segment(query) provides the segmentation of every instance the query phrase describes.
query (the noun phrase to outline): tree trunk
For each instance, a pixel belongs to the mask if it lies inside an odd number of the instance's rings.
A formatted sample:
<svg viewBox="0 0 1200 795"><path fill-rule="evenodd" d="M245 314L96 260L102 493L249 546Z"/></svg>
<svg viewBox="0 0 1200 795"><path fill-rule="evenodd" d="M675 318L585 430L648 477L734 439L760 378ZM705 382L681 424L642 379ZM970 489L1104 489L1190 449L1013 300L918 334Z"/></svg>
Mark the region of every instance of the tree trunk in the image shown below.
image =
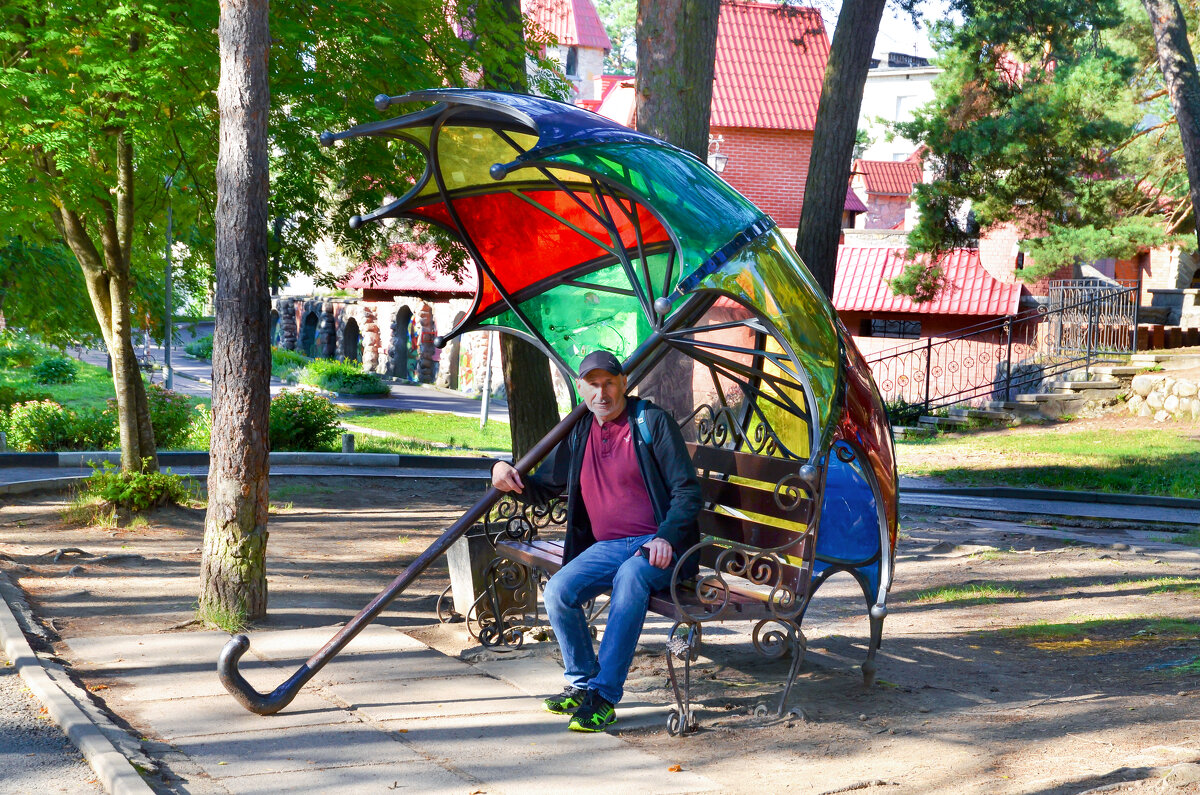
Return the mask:
<svg viewBox="0 0 1200 795"><path fill-rule="evenodd" d="M101 209L100 236L102 252L96 248L82 216L63 206L56 207L51 217L55 226L75 256L84 275L90 300L111 360L117 408L122 471L158 471L156 448L145 389L134 352L130 306L130 262L133 204L133 150L127 134L119 130L113 137L117 151L116 165L117 185L115 192L116 208L106 197L97 201ZM53 163L47 160L42 165L43 172L52 176L56 173Z"/></svg>
<svg viewBox="0 0 1200 795"><path fill-rule="evenodd" d="M513 458L518 459L559 422L559 415L551 377L550 362L538 348L522 339L506 333L501 333L500 355L508 406ZM499 0L497 8L515 43L510 49L511 61L504 73L484 74L485 87L528 94L522 17L520 0Z"/></svg>
<svg viewBox="0 0 1200 795"><path fill-rule="evenodd" d="M718 0L638 0L637 39L638 62L635 81L636 123L638 131L652 135L694 153L702 160L707 160L719 4Z"/></svg>
<svg viewBox="0 0 1200 795"><path fill-rule="evenodd" d="M268 73L268 0L222 0L219 29L221 67L218 100L220 115L220 145L217 168L215 327L213 353L213 420L205 536L201 568L200 613L209 619L241 620L265 617L267 605L265 566L268 516L269 390L270 361L267 198L269 186L267 136L269 100Z"/></svg>
<svg viewBox="0 0 1200 795"><path fill-rule="evenodd" d="M846 0L841 7L824 78L796 242L796 250L827 295L832 298L842 217L852 165L851 161L864 89L872 52L885 6L885 0Z"/></svg>
<svg viewBox="0 0 1200 795"><path fill-rule="evenodd" d="M1185 159L1193 208L1200 208L1200 82L1193 52L1187 37L1186 21L1177 0L1141 0L1152 24L1157 55L1167 93L1176 116ZM1200 241L1200 223L1196 223L1196 234Z"/></svg>
<svg viewBox="0 0 1200 795"><path fill-rule="evenodd" d="M719 11L718 0L639 0L636 32L638 59L635 83L636 123L638 131L657 137L693 153L702 160L707 160ZM639 384L638 395L651 399L681 423L690 415L695 405L692 381L693 359L672 351Z"/></svg>

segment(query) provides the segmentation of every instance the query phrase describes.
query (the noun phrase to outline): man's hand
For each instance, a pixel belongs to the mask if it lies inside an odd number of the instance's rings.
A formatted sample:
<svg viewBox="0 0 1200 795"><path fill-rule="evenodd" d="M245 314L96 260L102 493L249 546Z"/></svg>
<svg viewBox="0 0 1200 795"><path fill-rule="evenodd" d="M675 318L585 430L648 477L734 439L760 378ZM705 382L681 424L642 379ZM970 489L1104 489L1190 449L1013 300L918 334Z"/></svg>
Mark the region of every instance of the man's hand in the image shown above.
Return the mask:
<svg viewBox="0 0 1200 795"><path fill-rule="evenodd" d="M648 559L651 565L657 568L664 569L668 568L671 564L673 556L673 550L669 542L662 538L653 538L642 547L648 551Z"/></svg>
<svg viewBox="0 0 1200 795"><path fill-rule="evenodd" d="M507 462L499 461L493 466L491 479L493 487L502 492L514 492L520 495L523 491L524 487L517 469Z"/></svg>

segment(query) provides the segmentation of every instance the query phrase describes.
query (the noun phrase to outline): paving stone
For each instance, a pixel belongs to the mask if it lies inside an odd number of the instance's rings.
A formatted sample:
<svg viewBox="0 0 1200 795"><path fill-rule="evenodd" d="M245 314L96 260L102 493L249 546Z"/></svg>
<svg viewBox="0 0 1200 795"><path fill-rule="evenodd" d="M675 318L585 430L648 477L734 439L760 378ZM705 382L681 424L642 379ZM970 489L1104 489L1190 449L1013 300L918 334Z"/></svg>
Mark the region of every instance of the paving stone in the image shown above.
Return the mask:
<svg viewBox="0 0 1200 795"><path fill-rule="evenodd" d="M388 682L401 679L450 677L476 675L474 669L466 663L428 648L423 647L417 650L391 650L351 654L344 652L338 655L315 676L313 681L324 684L333 684L363 682Z"/></svg>
<svg viewBox="0 0 1200 795"><path fill-rule="evenodd" d="M707 778L686 770L674 773L667 771L672 763L633 748L618 737L605 733L582 733L566 731L566 718L543 712L448 717L435 720L405 721L397 725L407 729L405 738L414 748L479 780L487 782L489 793L499 789L513 793L603 793L647 791L651 782L655 793L714 791L718 786ZM464 747L472 751L463 755Z"/></svg>
<svg viewBox="0 0 1200 795"><path fill-rule="evenodd" d="M206 632L158 634L135 636L103 636L75 638L66 641L71 650L73 659L91 666L145 667L169 664L175 665L187 662L207 662L214 666L220 651L231 637L226 632Z"/></svg>
<svg viewBox="0 0 1200 795"><path fill-rule="evenodd" d="M135 717L135 722L149 727L154 735L168 741L197 736L242 733L274 729L343 723L356 720L352 714L311 692L301 692L285 709L273 715L262 716L249 712L229 695L172 700L144 701L131 705L131 711Z"/></svg>
<svg viewBox="0 0 1200 795"><path fill-rule="evenodd" d="M458 715L472 715L542 710L540 700L529 697L507 683L481 676L456 676L451 678L399 680L384 683L366 682L329 685L327 691L363 714L375 720L407 720Z"/></svg>
<svg viewBox="0 0 1200 795"><path fill-rule="evenodd" d="M305 660L329 642L340 630L340 625L323 627L250 633L250 649L246 655L254 654L274 659ZM421 650L429 647L397 630L376 624L372 624L363 629L343 650L341 654L376 651L397 650Z"/></svg>
<svg viewBox="0 0 1200 795"><path fill-rule="evenodd" d="M122 664L89 667L79 666L80 671L101 676L127 701L145 701L169 698L189 698L228 695L217 674L215 658L202 662L188 662L151 667L147 665L126 667ZM239 670L251 685L260 692L270 692L289 676L291 671L280 666L254 659L243 658L239 665Z"/></svg>
<svg viewBox="0 0 1200 795"><path fill-rule="evenodd" d="M424 760L399 736L357 722L335 726L315 726L261 729L257 731L185 738L173 744L196 762L213 778L234 779L244 776L295 771L312 771L365 765L375 762L416 762ZM236 781L229 785L235 792L241 792ZM300 791L315 792L314 788L306 787Z"/></svg>
<svg viewBox="0 0 1200 795"><path fill-rule="evenodd" d="M458 795L481 790L485 787L457 776L432 762L409 762L313 769L242 776L235 781L226 781L226 786L237 795L275 795L282 792L309 793L318 792L322 795L360 795L364 793L451 793Z"/></svg>

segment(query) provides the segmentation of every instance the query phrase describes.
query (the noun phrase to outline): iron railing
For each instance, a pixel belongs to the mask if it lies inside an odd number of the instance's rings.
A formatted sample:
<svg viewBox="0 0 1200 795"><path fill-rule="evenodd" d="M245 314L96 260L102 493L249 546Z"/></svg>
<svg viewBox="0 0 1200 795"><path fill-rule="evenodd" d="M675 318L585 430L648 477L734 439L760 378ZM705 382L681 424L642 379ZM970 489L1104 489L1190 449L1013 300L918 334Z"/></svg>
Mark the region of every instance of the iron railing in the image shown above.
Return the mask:
<svg viewBox="0 0 1200 795"><path fill-rule="evenodd" d="M1074 280L1051 283L1048 301L1037 308L963 329L953 337L929 337L878 353L867 360L894 421L908 419L937 408L966 403L977 405L990 399L1012 400L1016 394L1038 392L1046 381L1082 366L1088 378L1092 364L1135 351L1138 295L1137 285L1097 280Z"/></svg>

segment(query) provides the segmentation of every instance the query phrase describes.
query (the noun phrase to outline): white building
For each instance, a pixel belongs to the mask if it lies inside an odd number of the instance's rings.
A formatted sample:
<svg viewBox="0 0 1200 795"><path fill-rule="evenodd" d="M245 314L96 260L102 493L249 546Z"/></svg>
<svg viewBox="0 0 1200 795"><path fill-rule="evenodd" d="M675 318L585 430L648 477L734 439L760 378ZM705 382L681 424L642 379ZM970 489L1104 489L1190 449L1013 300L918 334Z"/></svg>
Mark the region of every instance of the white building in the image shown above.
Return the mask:
<svg viewBox="0 0 1200 795"><path fill-rule="evenodd" d="M925 58L889 52L874 59L866 81L858 128L867 132L872 142L861 156L864 160L886 161L903 161L911 156L918 145L899 136L887 141L888 129L886 124L911 120L914 111L934 98L933 79L943 71L938 67L929 65Z"/></svg>

